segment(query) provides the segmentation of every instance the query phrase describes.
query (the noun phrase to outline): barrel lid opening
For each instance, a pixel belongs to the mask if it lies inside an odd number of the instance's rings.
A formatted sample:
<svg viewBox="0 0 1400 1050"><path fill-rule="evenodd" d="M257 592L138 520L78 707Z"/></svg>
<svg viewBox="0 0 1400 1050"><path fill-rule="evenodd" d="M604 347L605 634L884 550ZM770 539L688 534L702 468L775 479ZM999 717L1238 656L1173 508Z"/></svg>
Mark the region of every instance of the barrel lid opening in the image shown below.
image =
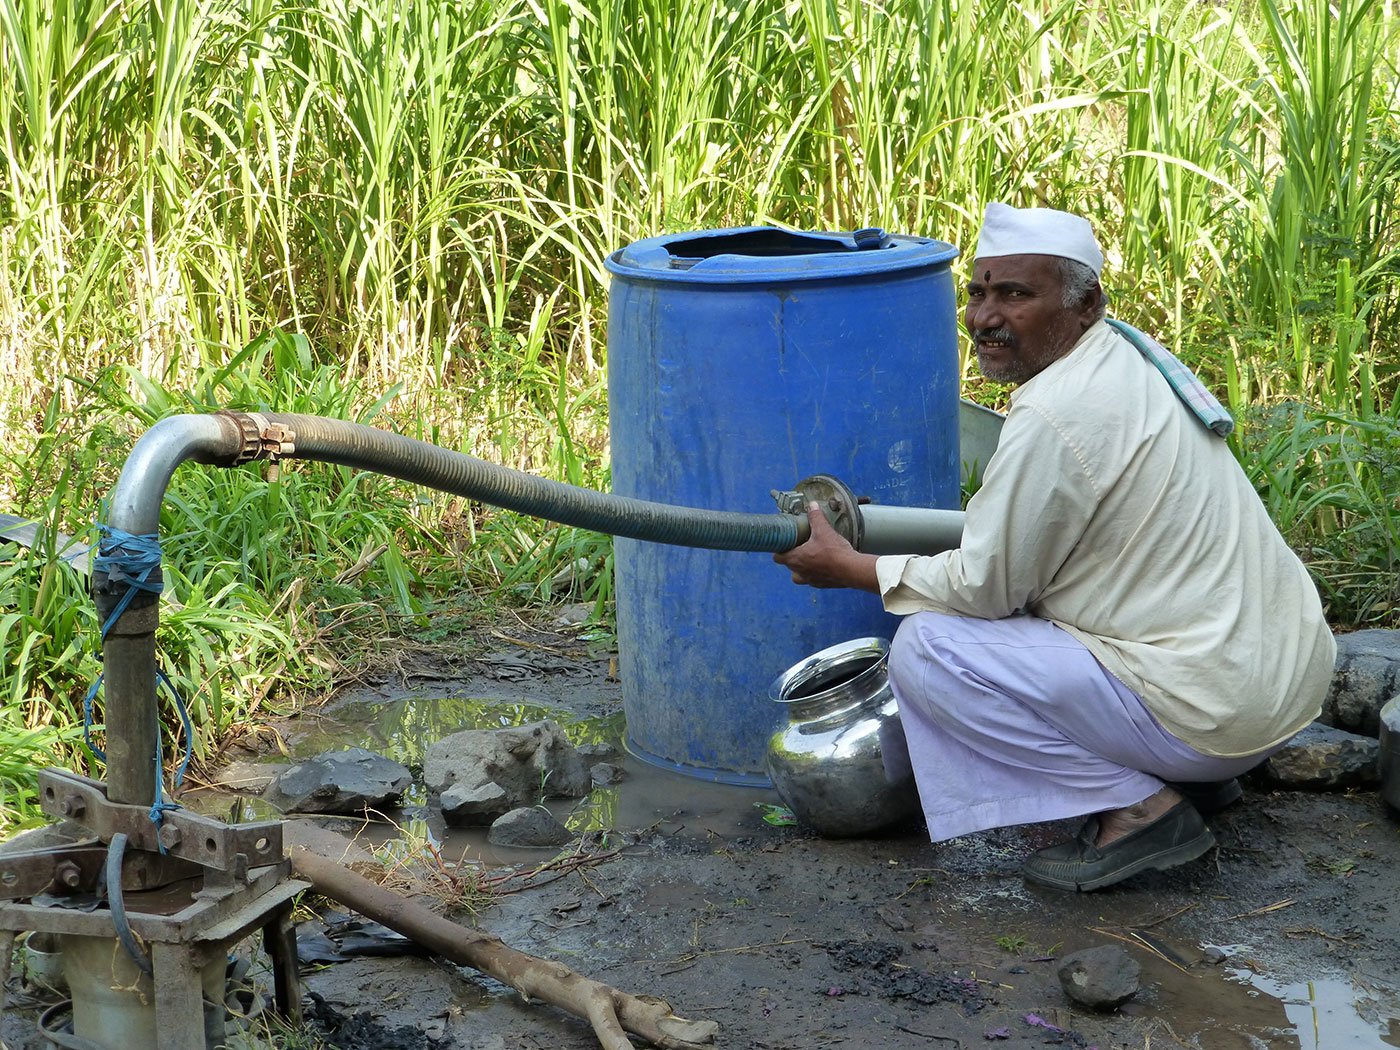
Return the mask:
<svg viewBox="0 0 1400 1050"><path fill-rule="evenodd" d="M652 280L704 283L739 283L828 279L933 265L946 266L958 254L955 247L929 238L889 234L875 227L849 232L802 232L773 227L746 227L656 236L632 244L608 256L607 267L613 274Z"/></svg>
<svg viewBox="0 0 1400 1050"><path fill-rule="evenodd" d="M871 228L849 236L807 234L775 228L759 228L709 236L682 238L665 241L664 246L672 256L672 268L685 269L702 260L721 255L731 255L766 258L856 251L893 247L883 230Z"/></svg>

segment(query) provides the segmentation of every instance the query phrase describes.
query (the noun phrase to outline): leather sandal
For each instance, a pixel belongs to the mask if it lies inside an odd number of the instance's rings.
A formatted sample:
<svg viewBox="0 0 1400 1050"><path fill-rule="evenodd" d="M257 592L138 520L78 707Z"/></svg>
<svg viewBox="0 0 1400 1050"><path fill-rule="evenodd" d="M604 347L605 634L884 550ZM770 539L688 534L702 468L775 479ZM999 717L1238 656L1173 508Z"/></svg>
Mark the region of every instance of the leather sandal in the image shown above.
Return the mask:
<svg viewBox="0 0 1400 1050"><path fill-rule="evenodd" d="M1215 839L1197 811L1188 801L1178 803L1156 820L1102 847L1095 844L1100 828L1098 816L1090 817L1074 839L1036 852L1023 865L1023 876L1030 882L1059 889L1089 891L1109 886L1146 870L1161 870L1199 858L1214 846Z"/></svg>
<svg viewBox="0 0 1400 1050"><path fill-rule="evenodd" d="M1225 781L1185 783L1173 782L1169 784L1190 802L1202 816L1208 816L1221 811L1238 801L1242 796L1242 787L1237 777Z"/></svg>

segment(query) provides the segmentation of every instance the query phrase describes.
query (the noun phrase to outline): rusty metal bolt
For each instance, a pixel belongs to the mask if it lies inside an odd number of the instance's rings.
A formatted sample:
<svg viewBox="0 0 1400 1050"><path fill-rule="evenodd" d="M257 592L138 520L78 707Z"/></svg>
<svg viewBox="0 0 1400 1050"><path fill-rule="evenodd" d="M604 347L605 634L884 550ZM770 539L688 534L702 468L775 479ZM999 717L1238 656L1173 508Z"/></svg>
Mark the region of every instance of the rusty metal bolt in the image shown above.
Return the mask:
<svg viewBox="0 0 1400 1050"><path fill-rule="evenodd" d="M54 870L54 879L56 883L69 889L76 889L82 881L82 871L76 863L70 860L58 862Z"/></svg>
<svg viewBox="0 0 1400 1050"><path fill-rule="evenodd" d="M182 833L179 827L165 823L159 830L159 842L166 850L172 850L178 848L182 840Z"/></svg>
<svg viewBox="0 0 1400 1050"><path fill-rule="evenodd" d="M79 795L70 794L64 797L60 806L60 810L63 816L72 819L81 819L85 813L86 807L84 799Z"/></svg>

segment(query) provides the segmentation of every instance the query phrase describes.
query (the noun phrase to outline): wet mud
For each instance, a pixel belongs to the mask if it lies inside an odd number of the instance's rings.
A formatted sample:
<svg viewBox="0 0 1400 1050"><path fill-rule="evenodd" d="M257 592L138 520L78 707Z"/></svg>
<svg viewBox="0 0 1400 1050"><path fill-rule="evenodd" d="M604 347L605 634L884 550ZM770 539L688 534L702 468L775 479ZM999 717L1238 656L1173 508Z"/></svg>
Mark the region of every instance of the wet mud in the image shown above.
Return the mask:
<svg viewBox="0 0 1400 1050"><path fill-rule="evenodd" d="M1084 896L1024 884L1019 866L1030 852L1070 834L1071 823L1003 829L932 846L918 826L876 839L830 841L763 819L779 798L771 791L714 785L666 772L625 756L627 779L584 800L548 803L583 838L560 859L553 851L494 851L479 833L445 828L422 798L410 798L389 822L326 821L323 826L383 850L431 848L452 871L480 873L498 892L472 899L477 923L512 945L633 993L664 997L680 1016L718 1022L720 1046L769 1050L846 1046L903 1048L1040 1047L1225 1050L1368 1050L1400 1046L1400 823L1373 792L1333 795L1270 792L1249 784L1242 802L1210 819L1220 846L1201 861ZM462 728L554 718L580 743L621 742L621 695L609 658L564 633L520 632L488 641L483 660L408 678L397 673L346 690L321 709L280 729L295 756L337 746L367 745L413 766L431 741ZM345 1047L584 1048L598 1045L587 1024L549 1007L529 1003L490 979L427 957L359 957L306 969L304 981L323 1040ZM1056 958L1106 942L1123 946L1142 965L1142 989L1113 1014L1073 1008L1054 976ZM231 780L263 757L231 764ZM336 1044L336 1018L350 1036Z"/></svg>

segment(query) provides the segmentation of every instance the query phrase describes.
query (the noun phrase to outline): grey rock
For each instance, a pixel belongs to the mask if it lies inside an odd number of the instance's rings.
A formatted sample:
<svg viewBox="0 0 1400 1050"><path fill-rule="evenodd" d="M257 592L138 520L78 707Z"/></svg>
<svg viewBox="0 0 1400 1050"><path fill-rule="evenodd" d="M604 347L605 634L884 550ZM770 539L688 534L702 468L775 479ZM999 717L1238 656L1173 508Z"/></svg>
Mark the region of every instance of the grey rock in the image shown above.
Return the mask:
<svg viewBox="0 0 1400 1050"><path fill-rule="evenodd" d="M1314 722L1272 755L1260 768L1260 774L1266 783L1281 787L1322 791L1342 790L1354 787L1373 787L1379 783L1379 740Z"/></svg>
<svg viewBox="0 0 1400 1050"><path fill-rule="evenodd" d="M556 723L546 720L522 726L490 730L468 730L450 735L428 746L424 764L424 781L429 790L440 794L457 783L472 789L493 782L505 790L511 808L535 804L543 798L584 796L593 788L588 766Z"/></svg>
<svg viewBox="0 0 1400 1050"><path fill-rule="evenodd" d="M264 792L264 798L283 812L353 814L367 809L396 805L412 782L412 777L407 767L361 747L342 751L325 753L290 767L278 775Z"/></svg>
<svg viewBox="0 0 1400 1050"><path fill-rule="evenodd" d="M1056 972L1064 992L1076 1003L1094 1010L1112 1010L1133 997L1139 991L1141 970L1139 965L1123 948L1112 945L1102 945L1067 955L1059 961Z"/></svg>
<svg viewBox="0 0 1400 1050"><path fill-rule="evenodd" d="M597 786L609 786L619 783L626 778L627 774L623 768L610 762L597 762L591 768L592 783Z"/></svg>
<svg viewBox="0 0 1400 1050"><path fill-rule="evenodd" d="M576 626L587 622L593 611L593 603L571 603L557 607L554 611L554 622L561 626Z"/></svg>
<svg viewBox="0 0 1400 1050"><path fill-rule="evenodd" d="M495 845L519 847L550 847L562 845L572 840L574 835L548 811L537 807L522 807L510 811L499 818L492 824L488 833L488 840Z"/></svg>
<svg viewBox="0 0 1400 1050"><path fill-rule="evenodd" d="M440 798L441 810L448 825L460 827L487 826L513 808L513 804L504 788L492 781L477 785L468 785L458 782L442 792Z"/></svg>
<svg viewBox="0 0 1400 1050"><path fill-rule="evenodd" d="M1379 728L1379 709L1390 699L1400 694L1400 631L1372 629L1337 636L1337 658L1329 691L1319 720L1329 725L1370 736L1377 736Z"/></svg>
<svg viewBox="0 0 1400 1050"><path fill-rule="evenodd" d="M257 762L245 759L234 759L219 770L217 785L222 790L245 795L262 794L278 776L290 768L291 763L273 763Z"/></svg>
<svg viewBox="0 0 1400 1050"><path fill-rule="evenodd" d="M1400 696L1389 701L1382 709L1379 745L1380 752L1378 764L1382 798L1393 809L1400 810Z"/></svg>
<svg viewBox="0 0 1400 1050"><path fill-rule="evenodd" d="M588 763L604 762L614 762L621 758L623 753L621 748L615 744L610 743L589 743L578 745L576 749L580 756Z"/></svg>

